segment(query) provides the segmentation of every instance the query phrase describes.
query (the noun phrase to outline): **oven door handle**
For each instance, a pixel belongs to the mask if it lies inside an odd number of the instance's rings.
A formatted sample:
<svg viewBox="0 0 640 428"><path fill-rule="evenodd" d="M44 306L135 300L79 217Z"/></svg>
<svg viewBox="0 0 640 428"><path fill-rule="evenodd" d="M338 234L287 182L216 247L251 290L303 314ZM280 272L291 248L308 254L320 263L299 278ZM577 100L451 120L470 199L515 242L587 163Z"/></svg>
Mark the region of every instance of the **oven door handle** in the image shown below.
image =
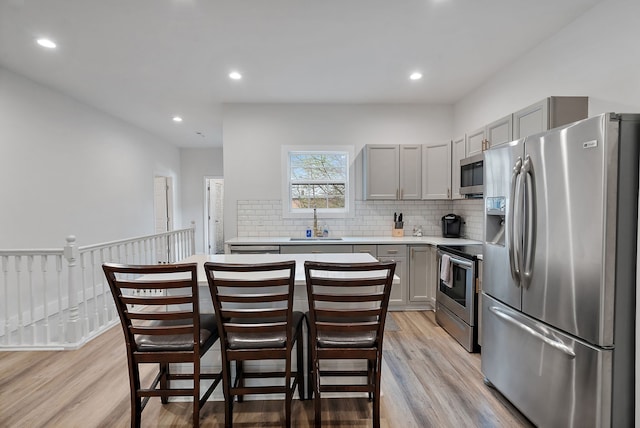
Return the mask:
<svg viewBox="0 0 640 428"><path fill-rule="evenodd" d="M459 265L468 268L472 268L473 266L473 262L457 258L453 257L450 255L449 254L450 260L450 262L453 264Z"/></svg>

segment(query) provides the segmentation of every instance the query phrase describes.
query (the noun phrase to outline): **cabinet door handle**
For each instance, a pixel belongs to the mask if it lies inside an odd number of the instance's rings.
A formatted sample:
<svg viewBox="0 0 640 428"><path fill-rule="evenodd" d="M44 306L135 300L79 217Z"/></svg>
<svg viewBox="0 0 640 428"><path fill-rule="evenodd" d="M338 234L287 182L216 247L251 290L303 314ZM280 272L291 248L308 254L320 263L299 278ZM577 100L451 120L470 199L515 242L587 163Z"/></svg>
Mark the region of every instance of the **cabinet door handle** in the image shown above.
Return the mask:
<svg viewBox="0 0 640 428"><path fill-rule="evenodd" d="M399 196L399 189L396 189L396 199L400 199Z"/></svg>
<svg viewBox="0 0 640 428"><path fill-rule="evenodd" d="M397 254L398 252L398 250L388 250L387 253L390 254Z"/></svg>

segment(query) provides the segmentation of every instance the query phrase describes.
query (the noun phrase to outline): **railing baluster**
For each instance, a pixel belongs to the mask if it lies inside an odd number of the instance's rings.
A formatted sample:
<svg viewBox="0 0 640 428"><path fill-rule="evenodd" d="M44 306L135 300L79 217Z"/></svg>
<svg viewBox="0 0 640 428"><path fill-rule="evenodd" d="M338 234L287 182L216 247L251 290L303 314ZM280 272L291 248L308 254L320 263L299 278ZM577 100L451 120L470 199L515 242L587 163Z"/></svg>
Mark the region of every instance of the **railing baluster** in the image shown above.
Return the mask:
<svg viewBox="0 0 640 428"><path fill-rule="evenodd" d="M40 258L41 264L40 262L42 277L43 299L43 323L44 343L49 344L51 340L49 317L49 310L48 287L47 264L49 261L49 257L46 255L41 255Z"/></svg>
<svg viewBox="0 0 640 428"><path fill-rule="evenodd" d="M90 330L89 320L88 313L88 301L86 289L85 284L86 270L86 266L85 255L79 252L78 256L80 264L80 273L79 278L80 280L81 300L78 305L81 317L81 337L85 337Z"/></svg>
<svg viewBox="0 0 640 428"><path fill-rule="evenodd" d="M27 275L29 298L29 308L30 312L29 321L29 328L31 336L31 342L34 346L36 343L36 335L37 335L35 311L35 301L33 291L33 269L34 255L27 255Z"/></svg>
<svg viewBox="0 0 640 428"><path fill-rule="evenodd" d="M11 327L10 325L9 302L9 280L8 274L9 256L2 256L3 283L4 295L4 310L5 315L4 336L4 343L7 347L10 342Z"/></svg>
<svg viewBox="0 0 640 428"><path fill-rule="evenodd" d="M98 305L98 294L96 274L95 255L95 251L89 251L90 259L90 265L91 281L93 304L93 327L91 331L97 331L101 325L99 312Z"/></svg>
<svg viewBox="0 0 640 428"><path fill-rule="evenodd" d="M14 260L15 264L16 277L17 303L17 311L18 321L17 325L18 329L18 339L19 345L24 345L23 318L22 301L21 290L22 292L21 283L21 272L22 256L16 256Z"/></svg>
<svg viewBox="0 0 640 428"><path fill-rule="evenodd" d="M57 309L58 319L58 328L57 343L63 343L66 336L66 326L62 301L63 291L62 292L63 274L63 255L57 255L55 260L56 264L57 280L57 291L58 305Z"/></svg>

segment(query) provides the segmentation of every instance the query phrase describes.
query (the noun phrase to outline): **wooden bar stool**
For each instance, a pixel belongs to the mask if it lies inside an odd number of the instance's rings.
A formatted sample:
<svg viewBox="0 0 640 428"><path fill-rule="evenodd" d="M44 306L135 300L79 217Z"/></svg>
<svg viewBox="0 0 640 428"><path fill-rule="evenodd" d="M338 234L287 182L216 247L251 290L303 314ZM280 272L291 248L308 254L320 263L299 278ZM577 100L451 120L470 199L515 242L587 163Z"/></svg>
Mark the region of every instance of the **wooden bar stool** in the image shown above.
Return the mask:
<svg viewBox="0 0 640 428"><path fill-rule="evenodd" d="M262 394L283 393L285 397L285 426L291 427L291 410L293 394L297 386L300 398L304 399L304 386L303 327L304 313L292 310L295 274L295 261L254 264L231 264L207 262L204 266L212 297L221 339L223 386L225 398L225 427L232 427L234 397L238 396L239 403L245 394ZM247 371L244 362L257 360L284 360L284 371ZM266 385L256 384L248 385L246 379L266 379L281 378L283 382ZM296 371L292 372L292 352L296 345L297 363ZM231 361L235 362L235 379L232 383Z"/></svg>
<svg viewBox="0 0 640 428"><path fill-rule="evenodd" d="M161 397L162 403L168 403L168 396L191 396L193 400L193 427L199 427L199 411L221 379L221 373L200 373L200 359L219 338L214 314L200 314L196 264L128 265L105 263L103 268L116 304L125 338L129 371L131 393L131 427L140 427L141 414L150 397ZM149 388L141 388L139 365L148 363L159 364L158 374ZM174 374L169 371L172 363L189 363L193 365L193 373ZM192 387L171 388L170 380L192 380ZM200 398L201 379L214 381ZM141 291L149 289L158 290L152 295L140 295Z"/></svg>
<svg viewBox="0 0 640 428"><path fill-rule="evenodd" d="M314 262L308 261L304 263L309 307L308 317L310 326L309 341L310 367L314 398L315 427L321 427L321 392L366 392L373 401L373 427L380 427L380 388L383 338L384 326L395 268L395 262L382 262L349 264ZM322 370L320 366L322 360L367 360L367 369ZM321 380L322 376L333 377L364 377L364 383L323 384Z"/></svg>

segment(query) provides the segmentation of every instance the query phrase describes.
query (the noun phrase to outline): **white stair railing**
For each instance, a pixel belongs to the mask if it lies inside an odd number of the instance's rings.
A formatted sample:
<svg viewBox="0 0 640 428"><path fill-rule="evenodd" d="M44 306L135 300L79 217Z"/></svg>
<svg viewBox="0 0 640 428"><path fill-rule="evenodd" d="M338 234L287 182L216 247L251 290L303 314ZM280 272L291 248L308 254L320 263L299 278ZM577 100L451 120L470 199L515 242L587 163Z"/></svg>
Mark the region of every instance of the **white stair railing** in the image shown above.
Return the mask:
<svg viewBox="0 0 640 428"><path fill-rule="evenodd" d="M151 264L176 262L195 253L195 224L189 228L99 244L78 247L74 236L67 237L65 247L58 249L13 250L0 250L0 350L43 349L76 349L118 322L112 297L102 269L102 263L109 262L132 264Z"/></svg>

